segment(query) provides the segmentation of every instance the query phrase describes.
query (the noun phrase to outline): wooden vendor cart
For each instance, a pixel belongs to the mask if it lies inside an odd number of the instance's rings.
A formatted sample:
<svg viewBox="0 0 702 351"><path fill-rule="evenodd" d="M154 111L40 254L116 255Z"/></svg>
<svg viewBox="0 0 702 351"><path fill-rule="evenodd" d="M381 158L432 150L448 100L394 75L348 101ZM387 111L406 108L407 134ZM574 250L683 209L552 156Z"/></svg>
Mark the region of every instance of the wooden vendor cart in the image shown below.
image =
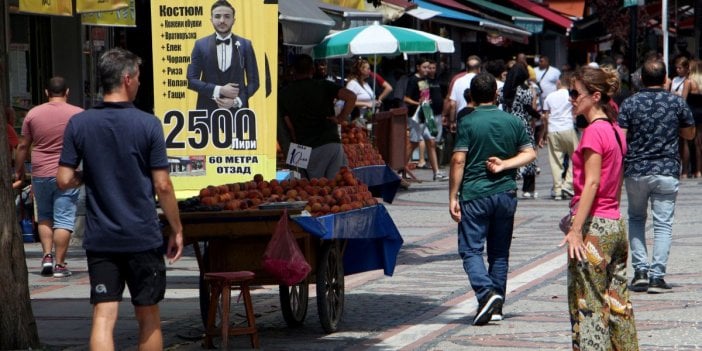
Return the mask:
<svg viewBox="0 0 702 351"><path fill-rule="evenodd" d="M402 240L393 222L382 204L370 207L318 217L298 216L302 210L287 209L290 216L289 227L312 270L304 281L294 286L279 285L281 311L288 326L302 326L307 313L310 283L316 283L318 316L322 327L327 333L335 332L343 314L344 300L344 275L382 268L388 276L392 274ZM204 322L209 305L209 289L203 278L205 272L249 270L257 274L253 284L268 285L279 284L262 267L262 256L284 210L278 209L202 212L181 212L185 245L193 245L200 271L200 307ZM165 234L171 231L163 217Z"/></svg>

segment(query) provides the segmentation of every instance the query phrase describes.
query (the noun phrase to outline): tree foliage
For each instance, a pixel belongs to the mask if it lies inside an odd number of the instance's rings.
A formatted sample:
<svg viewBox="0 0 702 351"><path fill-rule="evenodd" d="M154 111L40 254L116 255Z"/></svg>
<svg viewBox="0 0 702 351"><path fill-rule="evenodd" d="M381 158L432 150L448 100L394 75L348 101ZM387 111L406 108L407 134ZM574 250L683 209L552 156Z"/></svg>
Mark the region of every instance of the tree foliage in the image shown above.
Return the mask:
<svg viewBox="0 0 702 351"><path fill-rule="evenodd" d="M602 23L606 24L607 32L612 34L613 39L618 39L626 42L629 34L629 12L623 9L617 10L613 6L613 0L591 0L588 2L592 7L593 11Z"/></svg>

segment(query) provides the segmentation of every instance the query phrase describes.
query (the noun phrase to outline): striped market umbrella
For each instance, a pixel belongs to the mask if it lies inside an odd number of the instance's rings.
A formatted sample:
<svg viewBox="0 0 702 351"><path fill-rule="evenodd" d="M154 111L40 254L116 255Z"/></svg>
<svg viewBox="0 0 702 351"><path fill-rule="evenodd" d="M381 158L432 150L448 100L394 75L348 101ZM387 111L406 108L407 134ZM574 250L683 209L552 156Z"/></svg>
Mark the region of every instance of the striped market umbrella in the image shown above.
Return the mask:
<svg viewBox="0 0 702 351"><path fill-rule="evenodd" d="M437 52L448 53L454 52L453 41L433 34L411 29L385 25L381 25L376 22L371 25L356 27L330 34L319 44L314 47L313 54L317 59L345 57L357 55L383 55L433 53Z"/></svg>

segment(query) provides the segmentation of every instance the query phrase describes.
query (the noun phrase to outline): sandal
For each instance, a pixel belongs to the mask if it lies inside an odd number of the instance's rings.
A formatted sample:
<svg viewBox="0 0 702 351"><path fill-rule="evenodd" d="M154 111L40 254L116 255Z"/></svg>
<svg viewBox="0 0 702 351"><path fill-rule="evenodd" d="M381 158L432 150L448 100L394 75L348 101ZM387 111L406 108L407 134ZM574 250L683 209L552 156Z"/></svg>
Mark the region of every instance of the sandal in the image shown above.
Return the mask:
<svg viewBox="0 0 702 351"><path fill-rule="evenodd" d="M419 164L415 167L418 169L431 169L431 168L428 164L424 163L426 164L420 166Z"/></svg>

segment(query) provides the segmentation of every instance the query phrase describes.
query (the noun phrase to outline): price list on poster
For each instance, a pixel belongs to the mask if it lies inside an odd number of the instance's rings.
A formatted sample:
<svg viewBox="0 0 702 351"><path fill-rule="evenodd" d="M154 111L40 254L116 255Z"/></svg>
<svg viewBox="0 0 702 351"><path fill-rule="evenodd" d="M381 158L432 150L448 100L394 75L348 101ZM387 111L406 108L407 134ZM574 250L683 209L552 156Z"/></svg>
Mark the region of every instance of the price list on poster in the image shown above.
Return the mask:
<svg viewBox="0 0 702 351"><path fill-rule="evenodd" d="M161 30L160 37L162 38L160 46L161 55L153 57L160 57L160 63L162 67L160 77L154 76L155 84L160 84L163 98L170 100L177 99L185 99L188 82L186 78L186 71L191 59L190 54L191 45L198 37L198 32L203 25L203 21L192 18L202 16L204 9L200 6L170 6L160 5L158 11L159 16L157 20Z"/></svg>

